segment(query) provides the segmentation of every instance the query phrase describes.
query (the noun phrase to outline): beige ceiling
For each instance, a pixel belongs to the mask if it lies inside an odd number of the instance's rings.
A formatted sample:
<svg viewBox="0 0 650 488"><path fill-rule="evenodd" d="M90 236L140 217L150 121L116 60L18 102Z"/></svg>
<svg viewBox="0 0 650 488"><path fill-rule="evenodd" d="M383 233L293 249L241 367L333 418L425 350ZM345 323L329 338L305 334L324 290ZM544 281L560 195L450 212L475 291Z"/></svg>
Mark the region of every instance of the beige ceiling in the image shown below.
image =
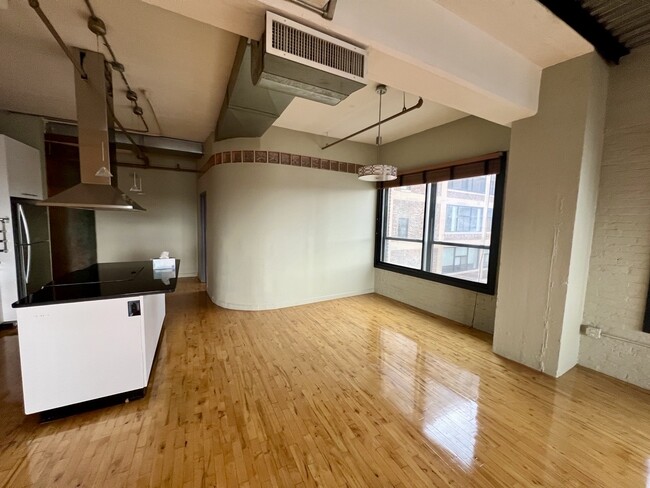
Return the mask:
<svg viewBox="0 0 650 488"><path fill-rule="evenodd" d="M432 0L486 32L491 36L512 47L528 59L543 68L550 66L567 59L592 51L593 47L577 33L572 30L538 1L522 0Z"/></svg>
<svg viewBox="0 0 650 488"><path fill-rule="evenodd" d="M236 35L136 0L91 0L94 9L107 25L109 40L120 62L125 65L127 78L132 87L139 93L147 121L153 134L158 134L158 127L140 90L144 89L152 102L163 135L198 141L205 140L214 127L224 95L238 39ZM8 9L0 10L0 64L4 67L0 72L0 109L71 119L76 119L72 65L25 0L9 0ZM83 0L41 1L41 6L67 44L97 51L97 39L86 27L88 12ZM118 75L114 77L115 112L127 128L139 129L143 126L132 113L128 100L124 97L125 87ZM100 43L99 50L106 54L106 50Z"/></svg>
<svg viewBox="0 0 650 488"><path fill-rule="evenodd" d="M343 138L378 121L379 96L376 92L376 84L371 84L354 93L334 107L304 99L296 98L275 122L275 126L337 138ZM382 140L384 144L467 116L467 114L430 101L424 101L423 106L381 126ZM389 87L382 99L382 119L402 111L404 106L404 93ZM374 128L351 139L353 141L374 144L378 129ZM406 107L411 107L417 103L418 97L407 93L405 97Z"/></svg>
<svg viewBox="0 0 650 488"><path fill-rule="evenodd" d="M353 14L364 3L360 0L339 0L335 17L343 23L329 22L287 0L91 0L96 12L107 24L109 38L121 62L126 66L128 79L135 90L146 90L158 117L162 135L200 141L205 140L214 127L223 99L239 35L257 38L262 32L265 9L274 10L367 47L371 53L368 76L368 86L334 107L296 98L277 121L277 126L339 138L377 121L378 97L374 90L378 81L415 93L407 95L407 106L415 104L418 94L428 93L423 107L383 126L382 131L385 143L461 118L467 114L457 109L478 114L499 112L489 104L501 105L521 118L533 110L510 109L499 96L500 86L492 87L496 97L481 98L480 83L468 91L469 82L451 73L443 83L438 67L428 65L409 51L400 52L394 43L387 48L385 30L377 38L369 21ZM0 9L0 61L5 68L0 72L0 108L68 119L75 119L72 66L25 0L8 0L8 9ZM535 64L533 71L589 51L590 46L533 0L405 0L406 4L422 9L428 2L435 2L498 41L492 48L505 47L502 54L513 62L524 58ZM44 1L40 3L67 44L97 50L97 41L85 26L88 13L83 0ZM382 17L371 10L380 21L390 22L393 41L401 39L410 29L427 22L417 16L396 17L392 12L396 8L392 1L382 0L393 9ZM116 113L128 128L137 129L141 127L124 96L125 88L118 76L114 76ZM384 99L384 117L402 110L402 91L390 88ZM476 81L484 78L489 62L465 72ZM146 101L140 100L153 134L159 132ZM469 47L448 42L441 54L455 60L450 51L454 46L466 54ZM374 144L375 131L369 131L354 140ZM518 80L509 78L503 93L515 90ZM366 37L355 38L358 31L365 32ZM308 0L315 5L325 0ZM492 69L499 73L505 66Z"/></svg>

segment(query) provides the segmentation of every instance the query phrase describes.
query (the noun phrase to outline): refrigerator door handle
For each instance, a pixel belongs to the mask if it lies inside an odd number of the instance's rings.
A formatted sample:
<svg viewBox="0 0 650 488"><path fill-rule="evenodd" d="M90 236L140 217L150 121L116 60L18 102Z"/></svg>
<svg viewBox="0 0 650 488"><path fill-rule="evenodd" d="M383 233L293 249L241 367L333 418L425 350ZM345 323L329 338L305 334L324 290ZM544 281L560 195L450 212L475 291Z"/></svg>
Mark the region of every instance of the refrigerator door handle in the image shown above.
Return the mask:
<svg viewBox="0 0 650 488"><path fill-rule="evenodd" d="M23 206L19 204L18 207L20 219L24 232L26 240L25 244L27 249L27 260L25 273L25 284L27 284L31 269L31 249L29 245L31 244L31 240L27 223L27 220L24 213Z"/></svg>
<svg viewBox="0 0 650 488"><path fill-rule="evenodd" d="M23 298L26 294L26 288L27 276L25 270L26 269L25 264L25 251L24 246L18 246L18 252L20 261L20 265L18 270L20 274L18 277L19 293L19 298Z"/></svg>

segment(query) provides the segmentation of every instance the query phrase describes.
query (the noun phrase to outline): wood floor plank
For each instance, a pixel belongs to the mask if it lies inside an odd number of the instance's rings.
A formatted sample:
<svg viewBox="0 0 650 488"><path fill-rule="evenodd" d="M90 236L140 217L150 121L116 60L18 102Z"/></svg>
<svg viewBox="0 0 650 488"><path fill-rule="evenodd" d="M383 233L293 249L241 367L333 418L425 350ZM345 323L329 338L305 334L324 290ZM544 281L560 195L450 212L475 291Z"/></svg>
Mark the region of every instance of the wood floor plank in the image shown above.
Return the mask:
<svg viewBox="0 0 650 488"><path fill-rule="evenodd" d="M42 486L127 487L401 487L645 487L650 486L650 393L579 366L557 380L493 355L489 336L373 294L278 310L255 312L228 311L211 304L199 282L181 279L177 292L167 297L168 313L148 395L143 399L39 425L36 416L23 416L16 331L0 331L0 355L5 369L0 382L0 487Z"/></svg>

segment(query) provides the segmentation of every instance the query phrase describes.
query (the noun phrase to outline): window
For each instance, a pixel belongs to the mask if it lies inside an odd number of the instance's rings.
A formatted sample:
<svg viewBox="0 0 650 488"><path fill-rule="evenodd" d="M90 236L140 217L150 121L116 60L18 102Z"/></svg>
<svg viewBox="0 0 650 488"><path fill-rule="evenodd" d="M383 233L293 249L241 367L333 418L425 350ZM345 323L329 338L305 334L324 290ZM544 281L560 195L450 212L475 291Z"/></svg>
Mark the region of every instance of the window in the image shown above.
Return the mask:
<svg viewBox="0 0 650 488"><path fill-rule="evenodd" d="M502 173L490 174L424 184L379 189L379 212L378 221L381 225L376 248L376 266L382 268L487 293L494 293L497 252L504 178Z"/></svg>
<svg viewBox="0 0 650 488"><path fill-rule="evenodd" d="M403 238L407 238L408 236L408 229L409 219L404 217L399 217L398 220L398 237Z"/></svg>
<svg viewBox="0 0 650 488"><path fill-rule="evenodd" d="M486 181L485 177L481 176L482 177L476 177L453 180L449 181L448 184L449 189L454 190L476 193L485 194L485 189Z"/></svg>
<svg viewBox="0 0 650 488"><path fill-rule="evenodd" d="M424 222L425 196L426 185L419 185L415 186L404 186L391 189L387 196L386 207L386 221L383 254L387 263L410 268L420 268L421 264ZM415 225L408 225L412 221Z"/></svg>
<svg viewBox="0 0 650 488"><path fill-rule="evenodd" d="M446 205L446 221L445 232L480 232L483 226L482 213L483 215L483 208L479 207L472 207L456 205Z"/></svg>

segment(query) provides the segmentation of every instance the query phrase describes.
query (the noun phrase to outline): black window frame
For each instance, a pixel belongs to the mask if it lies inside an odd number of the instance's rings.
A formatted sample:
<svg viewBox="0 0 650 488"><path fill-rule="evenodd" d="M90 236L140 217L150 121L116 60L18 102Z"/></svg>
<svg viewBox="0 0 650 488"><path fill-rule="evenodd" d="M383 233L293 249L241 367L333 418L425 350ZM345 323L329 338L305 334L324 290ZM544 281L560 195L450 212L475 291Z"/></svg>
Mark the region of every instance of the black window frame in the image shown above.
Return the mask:
<svg viewBox="0 0 650 488"><path fill-rule="evenodd" d="M487 283L474 282L423 270L430 260L431 244L454 244L435 241L431 238L436 206L435 191L431 191L437 183L427 183L424 217L424 226L423 239L390 239L422 242L422 261L420 269L405 267L381 261L384 237L386 235L387 191L391 188L378 188L377 193L374 267L385 270L461 288L489 295L495 295L499 259L506 170L505 157L502 158L500 171L496 174L490 246L478 246L464 243L461 247L489 249L489 257Z"/></svg>

